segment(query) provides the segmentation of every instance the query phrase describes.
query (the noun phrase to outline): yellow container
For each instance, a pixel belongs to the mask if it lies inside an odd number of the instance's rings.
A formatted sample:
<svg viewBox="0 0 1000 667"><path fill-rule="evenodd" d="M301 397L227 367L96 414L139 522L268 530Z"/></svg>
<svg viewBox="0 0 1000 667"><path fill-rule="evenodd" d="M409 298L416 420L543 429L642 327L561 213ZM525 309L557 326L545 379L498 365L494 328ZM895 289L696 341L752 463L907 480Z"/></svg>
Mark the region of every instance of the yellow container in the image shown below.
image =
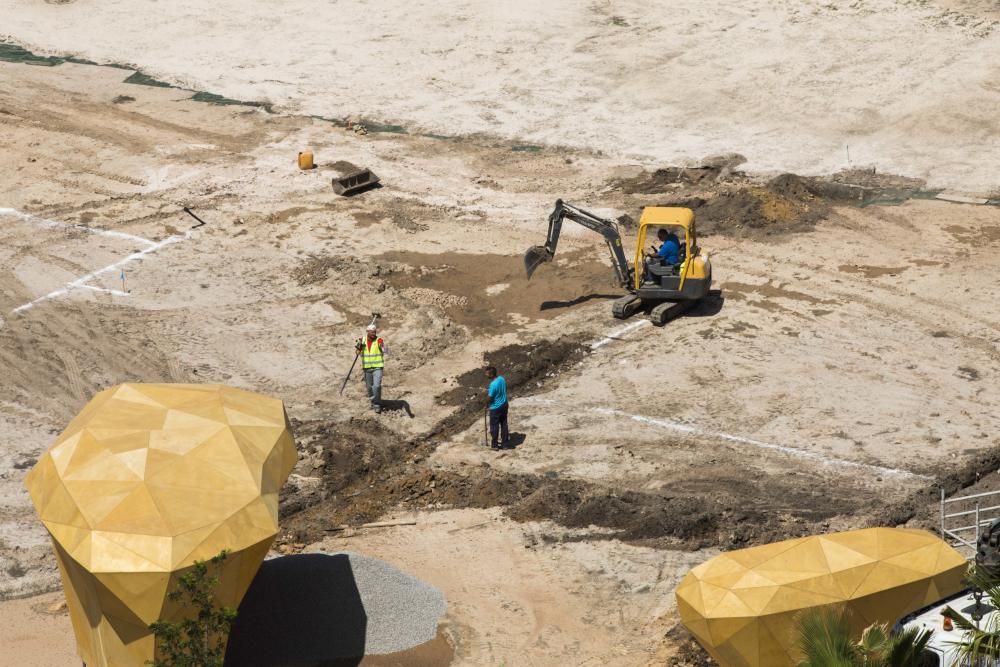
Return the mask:
<svg viewBox="0 0 1000 667"><path fill-rule="evenodd" d="M300 170L309 170L314 168L313 153L309 151L298 152L298 165Z"/></svg>

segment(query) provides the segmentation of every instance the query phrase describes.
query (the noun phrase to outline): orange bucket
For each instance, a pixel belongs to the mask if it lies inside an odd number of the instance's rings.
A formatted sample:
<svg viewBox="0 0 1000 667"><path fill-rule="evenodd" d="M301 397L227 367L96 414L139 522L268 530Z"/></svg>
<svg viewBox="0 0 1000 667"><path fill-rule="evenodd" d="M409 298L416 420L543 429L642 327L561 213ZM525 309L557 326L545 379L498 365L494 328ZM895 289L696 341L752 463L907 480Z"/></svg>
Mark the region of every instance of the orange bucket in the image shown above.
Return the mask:
<svg viewBox="0 0 1000 667"><path fill-rule="evenodd" d="M313 153L309 151L298 152L298 166L300 170L309 170L314 168Z"/></svg>

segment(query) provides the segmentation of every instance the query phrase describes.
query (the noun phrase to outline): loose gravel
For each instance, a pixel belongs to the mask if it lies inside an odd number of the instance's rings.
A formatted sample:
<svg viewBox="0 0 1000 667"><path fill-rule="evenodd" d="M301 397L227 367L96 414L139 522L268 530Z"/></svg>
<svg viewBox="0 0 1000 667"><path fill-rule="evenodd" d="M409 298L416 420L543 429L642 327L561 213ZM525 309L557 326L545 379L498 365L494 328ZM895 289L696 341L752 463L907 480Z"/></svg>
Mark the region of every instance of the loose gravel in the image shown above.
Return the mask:
<svg viewBox="0 0 1000 667"><path fill-rule="evenodd" d="M442 592L384 561L353 553L324 554L314 553L277 557L264 562L242 603L231 634L225 665L245 667L308 667L339 659L389 654L407 650L433 640L447 605Z"/></svg>

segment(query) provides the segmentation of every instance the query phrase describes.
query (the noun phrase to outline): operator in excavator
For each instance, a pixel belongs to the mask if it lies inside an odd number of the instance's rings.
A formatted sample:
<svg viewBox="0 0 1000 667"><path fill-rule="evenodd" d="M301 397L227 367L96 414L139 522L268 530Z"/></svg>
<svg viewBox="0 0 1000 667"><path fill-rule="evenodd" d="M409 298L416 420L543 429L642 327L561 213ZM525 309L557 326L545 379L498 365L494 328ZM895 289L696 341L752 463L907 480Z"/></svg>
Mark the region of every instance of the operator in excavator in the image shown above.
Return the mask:
<svg viewBox="0 0 1000 667"><path fill-rule="evenodd" d="M657 233L657 237L661 244L655 255L661 260L664 265L676 265L680 263L680 257L679 259L681 245L679 239L675 233L665 228L660 228ZM650 251L649 256L655 256Z"/></svg>
<svg viewBox="0 0 1000 667"><path fill-rule="evenodd" d="M646 253L647 259L646 264L647 268L651 263L657 262L662 265L674 267L680 264L680 258L681 244L677 235L673 232L665 228L660 228L657 233L657 237L661 244L658 249L652 249Z"/></svg>

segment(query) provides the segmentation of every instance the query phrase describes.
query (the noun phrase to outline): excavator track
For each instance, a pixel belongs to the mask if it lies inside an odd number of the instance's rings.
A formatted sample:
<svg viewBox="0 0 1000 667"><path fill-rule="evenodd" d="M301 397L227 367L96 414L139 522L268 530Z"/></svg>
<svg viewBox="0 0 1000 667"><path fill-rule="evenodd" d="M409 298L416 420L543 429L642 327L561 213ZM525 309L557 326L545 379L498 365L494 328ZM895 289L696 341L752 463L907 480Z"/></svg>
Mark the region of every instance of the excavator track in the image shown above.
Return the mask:
<svg viewBox="0 0 1000 667"><path fill-rule="evenodd" d="M613 302L612 313L616 319L627 319L640 310L643 306L642 300L637 296L633 294L629 294L618 299Z"/></svg>
<svg viewBox="0 0 1000 667"><path fill-rule="evenodd" d="M698 300L687 300L677 302L667 301L659 304L652 309L649 314L649 318L652 323L657 326L662 326L691 309Z"/></svg>

